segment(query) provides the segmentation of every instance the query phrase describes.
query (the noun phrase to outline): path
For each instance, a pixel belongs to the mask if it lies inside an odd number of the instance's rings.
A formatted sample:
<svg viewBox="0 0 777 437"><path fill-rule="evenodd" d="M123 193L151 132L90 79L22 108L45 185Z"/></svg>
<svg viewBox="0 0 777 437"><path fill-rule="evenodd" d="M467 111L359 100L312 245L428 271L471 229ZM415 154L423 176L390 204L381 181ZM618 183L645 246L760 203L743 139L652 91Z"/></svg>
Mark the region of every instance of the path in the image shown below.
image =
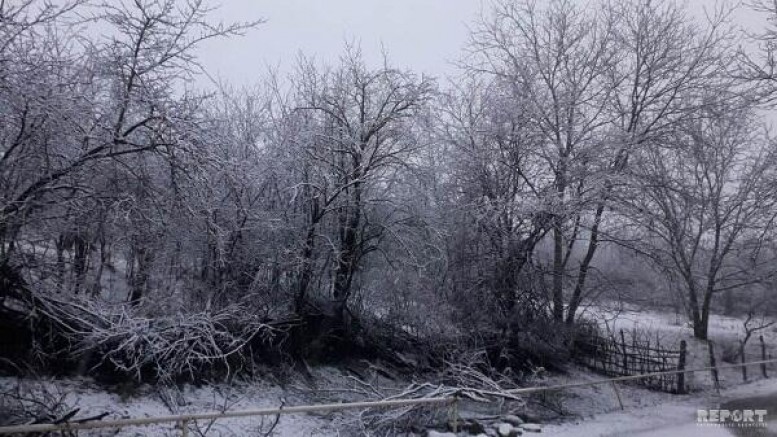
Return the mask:
<svg viewBox="0 0 777 437"><path fill-rule="evenodd" d="M628 435L636 437L777 437L777 379L767 379L723 390L722 397L701 394L678 397L667 397L667 401L651 407L631 408L627 406L626 410L600 414L579 421L547 426L542 433L546 436L559 437L588 436L593 437L610 437ZM697 410L710 408L741 409L767 409L768 429L734 429L697 425Z"/></svg>

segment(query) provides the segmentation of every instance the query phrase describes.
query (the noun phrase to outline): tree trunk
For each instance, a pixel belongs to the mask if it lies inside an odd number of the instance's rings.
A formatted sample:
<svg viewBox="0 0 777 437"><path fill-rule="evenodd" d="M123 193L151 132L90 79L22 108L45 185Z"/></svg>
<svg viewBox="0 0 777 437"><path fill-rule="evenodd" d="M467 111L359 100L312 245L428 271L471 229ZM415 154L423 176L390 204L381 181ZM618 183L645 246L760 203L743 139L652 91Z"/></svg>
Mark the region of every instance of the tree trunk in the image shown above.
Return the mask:
<svg viewBox="0 0 777 437"><path fill-rule="evenodd" d="M708 328L710 315L711 303L712 298L714 291L714 283L710 282L705 292L701 309L701 312L699 320L701 326L698 331L699 335L698 336L695 328L694 330L694 334L698 339L706 340L708 335Z"/></svg>
<svg viewBox="0 0 777 437"><path fill-rule="evenodd" d="M552 293L553 309L553 318L558 321L563 321L564 312L563 299L563 279L564 274L563 261L563 251L564 247L563 243L562 220L560 216L555 216L554 221L553 239L554 243L553 272L553 289Z"/></svg>
<svg viewBox="0 0 777 437"><path fill-rule="evenodd" d="M692 313L692 320L694 337L701 340L707 340L708 332L708 327L709 309L707 306L706 311L704 305L700 308L698 304L698 301L695 289L691 295Z"/></svg>
<svg viewBox="0 0 777 437"><path fill-rule="evenodd" d="M301 267L297 278L295 298L295 305L297 314L303 312L307 297L307 291L312 275L312 257L315 240L315 234L316 224L311 224L308 229L301 257Z"/></svg>
<svg viewBox="0 0 777 437"><path fill-rule="evenodd" d="M65 245L65 238L63 235L59 235L55 242L56 250L56 256L57 260L56 265L56 273L57 287L60 292L65 289L65 267L64 252L66 248Z"/></svg>
<svg viewBox="0 0 777 437"><path fill-rule="evenodd" d="M703 314L703 311L699 303L697 287L690 275L693 274L689 272L685 278L688 289L689 307L689 313L693 327L694 337L698 339L705 340L707 339L707 322Z"/></svg>
<svg viewBox="0 0 777 437"><path fill-rule="evenodd" d="M500 307L506 312L511 311L515 306L516 297L517 279L527 260L526 256L522 254L517 255L513 254L508 254L506 259L498 263L496 267L496 275L494 287Z"/></svg>
<svg viewBox="0 0 777 437"><path fill-rule="evenodd" d="M706 321L702 322L700 318L699 322L693 321L693 333L695 338L702 340L707 340L707 326Z"/></svg>
<svg viewBox="0 0 777 437"><path fill-rule="evenodd" d="M336 262L335 279L333 289L333 296L336 312L341 321L345 323L347 303L351 290L351 286L356 263L360 255L359 227L361 223L361 183L357 181L353 185L353 191L352 204L342 209L340 220L340 247ZM358 173L355 177L359 177Z"/></svg>
<svg viewBox="0 0 777 437"><path fill-rule="evenodd" d="M358 211L354 211L351 219L347 221L348 225L345 229L341 230L342 238L339 256L337 258L333 296L338 314L344 316L350 292L355 264L358 248L357 227L360 220Z"/></svg>
<svg viewBox="0 0 777 437"><path fill-rule="evenodd" d="M92 296L96 297L100 295L102 289L101 282L105 264L106 264L108 257L106 243L105 238L100 238L99 243L99 263L95 274L91 292Z"/></svg>
<svg viewBox="0 0 777 437"><path fill-rule="evenodd" d="M154 257L152 251L146 248L138 247L135 251L137 258L137 267L131 280L131 292L129 300L132 305L136 305L147 293L151 267Z"/></svg>
<svg viewBox="0 0 777 437"><path fill-rule="evenodd" d="M75 276L74 293L79 294L83 286L88 265L89 244L83 235L78 234L74 238L74 253L73 268Z"/></svg>
<svg viewBox="0 0 777 437"><path fill-rule="evenodd" d="M564 218L561 210L555 212L553 219L553 242L554 246L553 263L553 294L552 298L553 304L553 318L561 323L564 319L564 304L563 287L564 273L565 275L563 224ZM555 176L556 178L555 185L558 202L557 208L562 209L564 202L566 186L566 157L560 144L559 147L559 156L558 169Z"/></svg>
<svg viewBox="0 0 777 437"><path fill-rule="evenodd" d="M587 251L580 265L576 284L570 302L567 314L566 323L570 325L574 323L576 314L582 300L582 296L590 266L598 246L599 228L605 207L604 201L598 205L595 214L594 222L591 229L588 247Z"/></svg>

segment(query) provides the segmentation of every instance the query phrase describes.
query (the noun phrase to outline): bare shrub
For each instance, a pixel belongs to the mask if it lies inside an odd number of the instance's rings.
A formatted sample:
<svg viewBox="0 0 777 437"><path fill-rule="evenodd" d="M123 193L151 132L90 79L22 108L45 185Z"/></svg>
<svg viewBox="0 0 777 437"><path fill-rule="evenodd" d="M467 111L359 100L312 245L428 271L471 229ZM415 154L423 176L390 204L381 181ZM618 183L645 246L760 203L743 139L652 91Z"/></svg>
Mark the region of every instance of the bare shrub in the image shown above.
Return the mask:
<svg viewBox="0 0 777 437"><path fill-rule="evenodd" d="M247 345L255 340L268 345L280 330L236 306L232 306L217 312L202 312L191 314L181 314L150 319L123 313L113 317L110 324L103 326L95 326L93 330L74 334L79 345L78 352L82 354L95 349L100 351L102 358L99 364L109 363L112 368L141 380L146 372L153 371L153 378L163 383L170 383L182 377L192 380L200 380L202 370L218 368L229 377L234 363L244 363L252 358L247 355Z"/></svg>
<svg viewBox="0 0 777 437"><path fill-rule="evenodd" d="M33 379L18 379L0 386L0 425L10 425L28 423L51 423L61 418L74 409L66 401L66 395L56 385L48 384L45 380Z"/></svg>

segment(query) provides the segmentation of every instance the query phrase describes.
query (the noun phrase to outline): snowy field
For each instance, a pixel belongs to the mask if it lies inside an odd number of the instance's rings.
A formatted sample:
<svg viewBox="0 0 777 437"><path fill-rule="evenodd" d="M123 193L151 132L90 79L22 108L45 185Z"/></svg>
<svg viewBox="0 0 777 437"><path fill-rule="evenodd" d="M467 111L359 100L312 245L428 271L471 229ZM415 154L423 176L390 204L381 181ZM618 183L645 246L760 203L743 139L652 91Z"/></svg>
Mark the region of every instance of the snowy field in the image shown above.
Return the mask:
<svg viewBox="0 0 777 437"><path fill-rule="evenodd" d="M681 314L654 311L626 305L615 307L589 306L581 313L585 317L597 320L607 327L616 332L623 329L626 333L636 328L649 331L667 343L691 338L693 334L692 328L686 316ZM742 337L744 333L743 326L743 318L711 314L709 329L709 336L713 341L720 342L735 340ZM777 345L777 328L768 328L758 333L763 334L767 344Z"/></svg>
<svg viewBox="0 0 777 437"><path fill-rule="evenodd" d="M672 349L679 349L680 340L687 340L689 355L686 368L701 368L709 366L709 351L707 343L694 339L692 328L686 317L681 314L659 312L630 306L608 307L591 306L585 309L584 316L597 321L605 328L617 333L622 329L628 339L634 330L659 340L662 346ZM709 340L713 342L717 364L723 366L733 364L725 358L738 349L739 341L745 336L744 318L713 314L710 319L708 331ZM765 329L755 332L748 342L745 351L746 361L759 361L762 356L758 336L763 335L768 359L770 355L777 358L777 326L771 326ZM724 385L741 383L741 369L721 369L720 374L721 383ZM711 383L708 373L703 373L695 381L698 385L708 387ZM749 375L754 375L759 369L750 369ZM777 366L772 366L776 371Z"/></svg>

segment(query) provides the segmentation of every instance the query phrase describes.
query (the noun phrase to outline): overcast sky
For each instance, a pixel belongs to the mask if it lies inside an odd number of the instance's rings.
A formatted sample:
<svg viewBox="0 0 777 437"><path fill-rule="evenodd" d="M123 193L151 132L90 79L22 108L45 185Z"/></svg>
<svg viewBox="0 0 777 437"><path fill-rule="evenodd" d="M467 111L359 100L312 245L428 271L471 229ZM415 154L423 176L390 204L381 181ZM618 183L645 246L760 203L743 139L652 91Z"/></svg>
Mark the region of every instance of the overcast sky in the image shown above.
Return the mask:
<svg viewBox="0 0 777 437"><path fill-rule="evenodd" d="M221 0L221 6L213 18L227 21L244 21L265 18L267 22L252 30L245 37L210 42L200 50L201 60L209 73L234 84L247 85L258 82L268 66L279 66L283 72L293 66L300 51L323 61L335 61L342 53L345 42L358 41L368 62L379 61L382 46L386 48L393 65L440 76L454 72L450 62L458 57L467 37L467 28L480 14L487 0ZM693 13L699 13L704 5L711 6L714 0L688 0ZM753 20L753 14L740 15L739 22Z"/></svg>
<svg viewBox="0 0 777 437"><path fill-rule="evenodd" d="M481 11L481 0L229 0L224 2L215 16L226 21L265 18L266 22L239 39L213 41L203 48L201 58L209 72L232 82L247 84L254 82L265 66L272 65L287 69L294 64L298 53L303 52L324 61L335 60L342 54L345 42L358 41L368 61L378 61L383 45L394 65L438 75L450 72L448 62L457 56L467 37L467 27Z"/></svg>

